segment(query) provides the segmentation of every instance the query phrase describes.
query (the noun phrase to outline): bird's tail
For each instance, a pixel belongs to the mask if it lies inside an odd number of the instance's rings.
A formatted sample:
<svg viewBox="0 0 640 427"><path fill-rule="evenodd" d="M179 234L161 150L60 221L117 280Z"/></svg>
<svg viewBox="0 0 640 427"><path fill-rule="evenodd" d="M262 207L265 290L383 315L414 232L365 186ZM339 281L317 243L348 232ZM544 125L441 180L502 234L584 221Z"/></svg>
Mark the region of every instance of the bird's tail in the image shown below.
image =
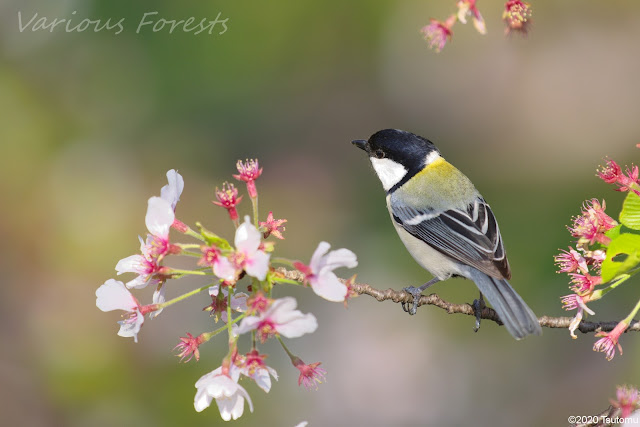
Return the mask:
<svg viewBox="0 0 640 427"><path fill-rule="evenodd" d="M488 301L497 313L505 327L514 338L521 339L528 335L541 335L542 331L536 316L528 306L505 279L499 279L491 277L479 271L474 269L471 278Z"/></svg>

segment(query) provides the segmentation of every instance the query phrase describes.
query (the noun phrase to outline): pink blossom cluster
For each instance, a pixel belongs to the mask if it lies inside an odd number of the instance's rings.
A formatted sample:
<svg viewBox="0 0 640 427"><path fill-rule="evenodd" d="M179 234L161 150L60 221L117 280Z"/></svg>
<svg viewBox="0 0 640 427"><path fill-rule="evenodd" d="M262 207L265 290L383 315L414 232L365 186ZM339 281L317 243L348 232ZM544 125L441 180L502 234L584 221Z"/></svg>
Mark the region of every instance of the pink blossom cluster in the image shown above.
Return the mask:
<svg viewBox="0 0 640 427"><path fill-rule="evenodd" d="M103 311L124 310L118 335L137 339L147 314L152 318L171 305L202 292L208 292L208 302L203 311L208 312L213 325L221 320L222 326L195 336L187 332L173 349L182 362L201 361L201 345L226 332L227 340L221 340L229 349L219 366L196 381L195 410L201 412L215 400L223 420L237 419L244 413L245 401L253 412L253 405L249 392L239 384L240 377L246 377L266 393L270 391L272 378L278 380L277 372L266 364L267 355L260 352L258 347L270 340L278 340L299 373L298 384L312 389L325 380L326 371L320 367L320 362L306 364L285 345L283 339L293 339L314 332L318 325L316 316L297 310L297 301L291 296L274 297L274 293L286 283L309 286L314 293L330 301L344 302L354 294L351 288L355 276L345 281L339 279L333 271L342 267L353 268L358 265L355 254L347 249L330 250L330 245L324 241L319 244L308 264L283 258L274 259L275 241L266 239L272 237L282 241L286 219L276 219L271 211L263 221L259 221L256 181L263 172L256 159L237 163L238 174L233 177L245 183L252 203L254 222L247 214L241 223L237 207L242 198L234 185L226 182L215 193L215 204L226 209L235 228L234 238L232 243L207 230L198 223L199 233L176 218L176 207L184 188L184 180L176 170L167 172L168 184L161 189L161 196L149 198L145 221L148 233L145 239L140 238L140 252L122 259L116 265L117 274L133 274L132 278L125 283L110 278L96 292L96 306ZM165 296L167 286L186 276L204 277L210 283L169 300ZM294 267L304 275L303 284L285 279L274 266L274 262ZM190 270L165 265L170 255L191 257L196 265ZM130 290L154 287L151 304L142 305ZM169 236L171 228L186 236L196 239L198 243L180 243ZM239 351L242 337L248 337L249 347L243 354ZM250 279L245 291L238 290L245 276Z"/></svg>
<svg viewBox="0 0 640 427"><path fill-rule="evenodd" d="M584 203L581 214L573 218L572 225L568 227L573 237L577 238L576 247L570 247L566 250L561 250L560 254L555 256L555 262L559 268L558 273L567 273L570 278L570 289L574 292L561 298L564 310L578 310L569 327L571 337L576 339L575 331L579 326L585 312L592 315L596 314L585 305L591 301L595 288L603 283L600 273L601 266L606 256L606 245L610 240L605 233L617 226L617 222L605 213L605 202L600 203L596 198ZM596 343L600 350L601 340Z"/></svg>
<svg viewBox="0 0 640 427"><path fill-rule="evenodd" d="M485 21L476 4L478 0L458 0L456 3L456 13L451 14L448 18L442 21L431 18L429 24L425 26L420 30L429 47L439 53L451 39L453 35L452 27L458 22L466 24L468 17L471 17L474 27L478 33L483 35L487 33ZM529 28L532 14L532 10L530 4L519 0L510 0L505 3L502 18L506 25L505 34L510 34L514 32L526 34Z"/></svg>
<svg viewBox="0 0 640 427"><path fill-rule="evenodd" d="M629 418L632 414L640 409L640 391L635 387L628 386L624 385L625 386L618 386L616 390L616 399L611 399L610 402L612 406L620 411L619 417L624 419Z"/></svg>
<svg viewBox="0 0 640 427"><path fill-rule="evenodd" d="M619 187L614 190L622 192L633 191L636 195L640 196L639 170L638 166L626 167L626 171L623 173L621 168L615 161L608 159L605 166L600 169L597 174L603 181L609 184L615 184Z"/></svg>
<svg viewBox="0 0 640 427"><path fill-rule="evenodd" d="M612 240L608 233L620 224L605 212L606 207L605 202L592 199L584 203L581 214L573 218L572 223L568 228L572 236L577 239L575 247L570 247L554 257L559 268L558 273L567 273L570 278L570 288L574 293L562 297L561 302L565 310L576 310L576 314L570 325L570 334L573 339L577 338L575 332L586 313L593 315L594 313L586 304L599 299L610 289L598 287L604 285L601 274L602 263L607 259L607 249ZM608 184L614 184L618 186L617 191L629 191L639 195L640 188L638 181L638 167L626 168L626 172L622 173L622 169L614 160L607 160L606 166L600 169L597 175ZM606 358L610 360L616 355L616 348L622 355L622 348L619 342L621 336L629 326L629 319L622 320L609 332L597 332L596 337L601 338L594 343L593 350L604 353Z"/></svg>

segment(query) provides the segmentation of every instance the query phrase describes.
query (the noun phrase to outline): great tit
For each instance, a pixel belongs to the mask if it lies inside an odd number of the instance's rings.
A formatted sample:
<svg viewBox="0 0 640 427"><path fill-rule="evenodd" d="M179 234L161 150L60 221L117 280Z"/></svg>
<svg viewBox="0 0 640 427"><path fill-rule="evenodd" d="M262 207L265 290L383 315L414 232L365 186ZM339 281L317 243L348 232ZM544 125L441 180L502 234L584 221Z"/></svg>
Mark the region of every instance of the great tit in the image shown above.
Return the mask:
<svg viewBox="0 0 640 427"><path fill-rule="evenodd" d="M542 333L537 317L506 280L512 277L497 222L491 209L469 179L441 156L439 151L431 141L409 132L393 129L385 129L375 133L367 140L353 140L353 144L362 149L368 154L372 165L386 192L386 201L393 225L402 241L416 262L435 277L420 287L411 287L403 289L413 295L413 306L403 308L411 314L415 314L420 295L426 288L439 281L445 280L453 276L461 276L474 281L480 292L480 299L474 302L478 328L484 295L496 311L505 327L514 338L521 339L528 335L538 335Z"/></svg>

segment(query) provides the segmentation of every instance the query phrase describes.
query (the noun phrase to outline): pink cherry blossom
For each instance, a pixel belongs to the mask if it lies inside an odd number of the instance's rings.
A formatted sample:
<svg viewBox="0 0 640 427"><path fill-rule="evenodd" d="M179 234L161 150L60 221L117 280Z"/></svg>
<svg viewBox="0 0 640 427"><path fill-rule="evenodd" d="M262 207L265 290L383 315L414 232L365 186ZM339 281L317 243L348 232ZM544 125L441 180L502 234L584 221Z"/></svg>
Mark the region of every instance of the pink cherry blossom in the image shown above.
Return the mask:
<svg viewBox="0 0 640 427"><path fill-rule="evenodd" d="M190 333L187 333L187 337L180 337L180 342L173 348L180 351L177 357L180 357L180 361L189 362L194 356L197 362L199 360L199 352L198 348L205 340L205 336L202 334L197 337L193 337Z"/></svg>
<svg viewBox="0 0 640 427"><path fill-rule="evenodd" d="M318 385L325 381L325 376L327 372L323 369L319 368L320 362L313 363L308 365L306 364L300 359L296 357L292 361L295 367L300 371L300 375L298 381L299 387L302 383L308 391L312 388L318 389Z"/></svg>
<svg viewBox="0 0 640 427"><path fill-rule="evenodd" d="M271 375L276 380L278 380L277 372L272 368L266 365L265 360L267 356L265 354L261 354L255 349L243 356L239 356L235 363L239 367L242 374L254 380L259 387L268 393L271 387Z"/></svg>
<svg viewBox="0 0 640 427"><path fill-rule="evenodd" d="M270 255L259 249L261 242L261 234L250 221L249 216L245 216L245 221L237 228L234 241L235 247L235 251L227 258L221 257L217 265L214 265L214 274L224 280L232 282L236 280L240 272L244 270L247 275L254 277L261 281L265 280L269 267L269 261Z"/></svg>
<svg viewBox="0 0 640 427"><path fill-rule="evenodd" d="M258 160L253 158L252 160L248 160L244 163L239 160L236 165L239 173L238 175L233 175L233 177L239 180L246 182L248 192L250 197L254 200L257 196L257 191L255 181L262 173L263 169L259 167Z"/></svg>
<svg viewBox="0 0 640 427"><path fill-rule="evenodd" d="M445 45L447 41L451 39L453 32L452 34L451 28L457 19L456 15L451 15L444 23L435 19L430 19L430 24L424 27L420 30L424 38L429 43L429 48L433 49L437 52L440 52Z"/></svg>
<svg viewBox="0 0 640 427"><path fill-rule="evenodd" d="M161 278L155 277L161 268L158 264L158 257L151 253L152 245L145 242L140 238L141 249L141 254L132 255L118 261L115 269L118 275L125 273L134 273L139 275L125 284L129 288L134 288L138 289L143 288L149 285L156 285L161 282Z"/></svg>
<svg viewBox="0 0 640 427"><path fill-rule="evenodd" d="M214 204L222 207L227 209L229 215L231 220L237 225L238 215L236 207L240 202L243 196L238 197L238 191L232 183L224 182L221 191L216 187L215 194L218 201L213 201Z"/></svg>
<svg viewBox="0 0 640 427"><path fill-rule="evenodd" d="M592 350L605 353L608 361L612 360L615 354L616 345L621 355L623 353L621 345L619 343L619 339L621 335L629 326L625 321L620 321L611 332L601 332L596 334L596 337L603 337L595 343Z"/></svg>
<svg viewBox="0 0 640 427"><path fill-rule="evenodd" d="M222 256L220 249L215 246L202 246L201 249L203 255L198 262L198 265L205 266L211 266L214 273L217 277L230 281L234 281L238 272L233 264L226 257Z"/></svg>
<svg viewBox="0 0 640 427"><path fill-rule="evenodd" d="M485 22L480 12L477 8L476 4L476 0L459 0L457 4L458 8L457 18L461 23L466 24L466 17L472 14L474 26L480 34L486 34L486 29Z"/></svg>
<svg viewBox="0 0 640 427"><path fill-rule="evenodd" d="M135 342L137 342L137 335L144 321L144 314L155 310L155 307L149 306L141 306L137 300L127 289L123 283L110 278L96 290L96 306L101 310L105 312L116 310L122 310L127 312L125 319L118 322L120 328L118 335L124 337L133 337Z"/></svg>
<svg viewBox="0 0 640 427"><path fill-rule="evenodd" d="M554 257L556 263L560 269L557 273L572 273L578 271L585 273L589 272L588 271L587 262L583 256L573 248L569 247L569 251L561 250L562 253Z"/></svg>
<svg viewBox="0 0 640 427"><path fill-rule="evenodd" d="M209 288L209 293L212 299L212 304L204 308L211 311L211 316L215 316L217 322L218 315L226 324L227 320L227 310L228 292L227 288L222 288L222 297L218 298L220 286L219 285L215 285ZM240 292L231 296L231 310L237 312L245 312L247 309L247 294Z"/></svg>
<svg viewBox="0 0 640 427"><path fill-rule="evenodd" d="M582 295L586 294L590 294L594 290L595 286L602 284L602 278L599 276L593 276L587 273L586 274L572 273L570 275L572 278L572 284L571 289L577 293Z"/></svg>
<svg viewBox="0 0 640 427"><path fill-rule="evenodd" d="M150 234L147 239L147 245L149 246L148 253L156 256L160 259L169 252L170 248L169 239L169 231L175 219L175 214L172 206L170 202L160 197L151 197L148 201L148 207L145 219L146 226Z"/></svg>
<svg viewBox="0 0 640 427"><path fill-rule="evenodd" d="M160 263L165 255L174 251L174 247L169 243L169 230L175 219L175 215L169 201L159 197L153 197L149 199L145 222L150 233L144 243L140 237L140 254L133 255L120 260L115 267L118 275L125 273L134 273L139 276L126 283L128 288L143 288L149 285L156 285L163 280L157 276L161 271Z"/></svg>
<svg viewBox="0 0 640 427"><path fill-rule="evenodd" d="M311 333L316 330L318 325L315 317L312 313L304 314L295 309L298 302L292 297L285 297L280 299L276 299L265 311L257 316L248 316L242 320L237 331L239 335L255 329L262 342L277 334L289 338L297 338L307 333Z"/></svg>
<svg viewBox="0 0 640 427"><path fill-rule="evenodd" d="M519 0L508 0L505 4L505 9L503 13L502 18L506 25L505 34L509 34L515 31L524 34L528 32L531 20L532 12L530 4Z"/></svg>
<svg viewBox="0 0 640 427"><path fill-rule="evenodd" d="M606 207L605 202L600 203L597 199L593 199L584 203L582 214L574 218L573 225L569 229L573 236L578 238L582 241L592 244L596 242L607 244L611 241L604 233L618 225L618 223L604 212Z"/></svg>
<svg viewBox="0 0 640 427"><path fill-rule="evenodd" d="M621 409L620 418L628 418L636 409L640 408L640 393L637 388L628 386L618 386L616 392L616 400L611 400L612 407Z"/></svg>
<svg viewBox="0 0 640 427"><path fill-rule="evenodd" d="M300 271L305 275L305 282L310 284L314 292L318 295L330 301L340 302L344 301L348 291L347 286L340 281L333 271L334 270L341 267L353 268L357 266L357 260L356 256L352 251L343 248L329 252L330 244L326 242L321 242L315 251L308 266L299 262L294 263L294 267Z"/></svg>
<svg viewBox="0 0 640 427"><path fill-rule="evenodd" d="M238 369L230 369L228 375L222 373L222 366L215 370L202 376L195 384L197 390L194 401L195 411L200 412L209 407L213 399L215 399L219 409L222 419L226 421L235 420L242 416L244 411L244 401L247 400L251 412L253 412L253 407L251 399L249 395L244 388L237 383L240 373Z"/></svg>
<svg viewBox="0 0 640 427"><path fill-rule="evenodd" d="M284 239L282 232L285 228L283 224L288 221L285 219L274 219L273 213L269 212L266 222L260 222L259 225L265 229L265 238L271 235L279 239Z"/></svg>
<svg viewBox="0 0 640 427"><path fill-rule="evenodd" d="M576 314L570 323L569 329L570 335L573 339L578 339L574 332L578 329L579 325L583 318L583 313L586 312L592 315L596 314L586 306L586 302L588 302L588 297L584 297L576 294L571 294L569 295L563 296L561 300L563 305L563 308L568 311L577 309L578 310Z"/></svg>
<svg viewBox="0 0 640 427"><path fill-rule="evenodd" d="M609 184L614 184L618 185L617 191L625 192L626 191L633 191L635 194L640 195L640 190L638 190L638 186L640 186L640 182L638 180L640 172L638 166L626 167L626 173L623 173L621 168L614 160L607 159L607 165L597 172L597 175L604 181Z"/></svg>

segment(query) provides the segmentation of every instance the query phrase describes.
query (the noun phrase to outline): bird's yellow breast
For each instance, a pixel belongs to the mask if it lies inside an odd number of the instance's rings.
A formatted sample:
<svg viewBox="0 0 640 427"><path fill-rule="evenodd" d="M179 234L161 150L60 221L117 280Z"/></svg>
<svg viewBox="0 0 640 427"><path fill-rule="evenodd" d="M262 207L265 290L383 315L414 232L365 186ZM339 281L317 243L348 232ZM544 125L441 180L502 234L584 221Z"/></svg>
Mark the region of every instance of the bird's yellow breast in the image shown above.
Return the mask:
<svg viewBox="0 0 640 427"><path fill-rule="evenodd" d="M400 188L397 195L410 206L445 210L453 208L464 209L479 194L469 179L461 172L440 156L415 175Z"/></svg>

